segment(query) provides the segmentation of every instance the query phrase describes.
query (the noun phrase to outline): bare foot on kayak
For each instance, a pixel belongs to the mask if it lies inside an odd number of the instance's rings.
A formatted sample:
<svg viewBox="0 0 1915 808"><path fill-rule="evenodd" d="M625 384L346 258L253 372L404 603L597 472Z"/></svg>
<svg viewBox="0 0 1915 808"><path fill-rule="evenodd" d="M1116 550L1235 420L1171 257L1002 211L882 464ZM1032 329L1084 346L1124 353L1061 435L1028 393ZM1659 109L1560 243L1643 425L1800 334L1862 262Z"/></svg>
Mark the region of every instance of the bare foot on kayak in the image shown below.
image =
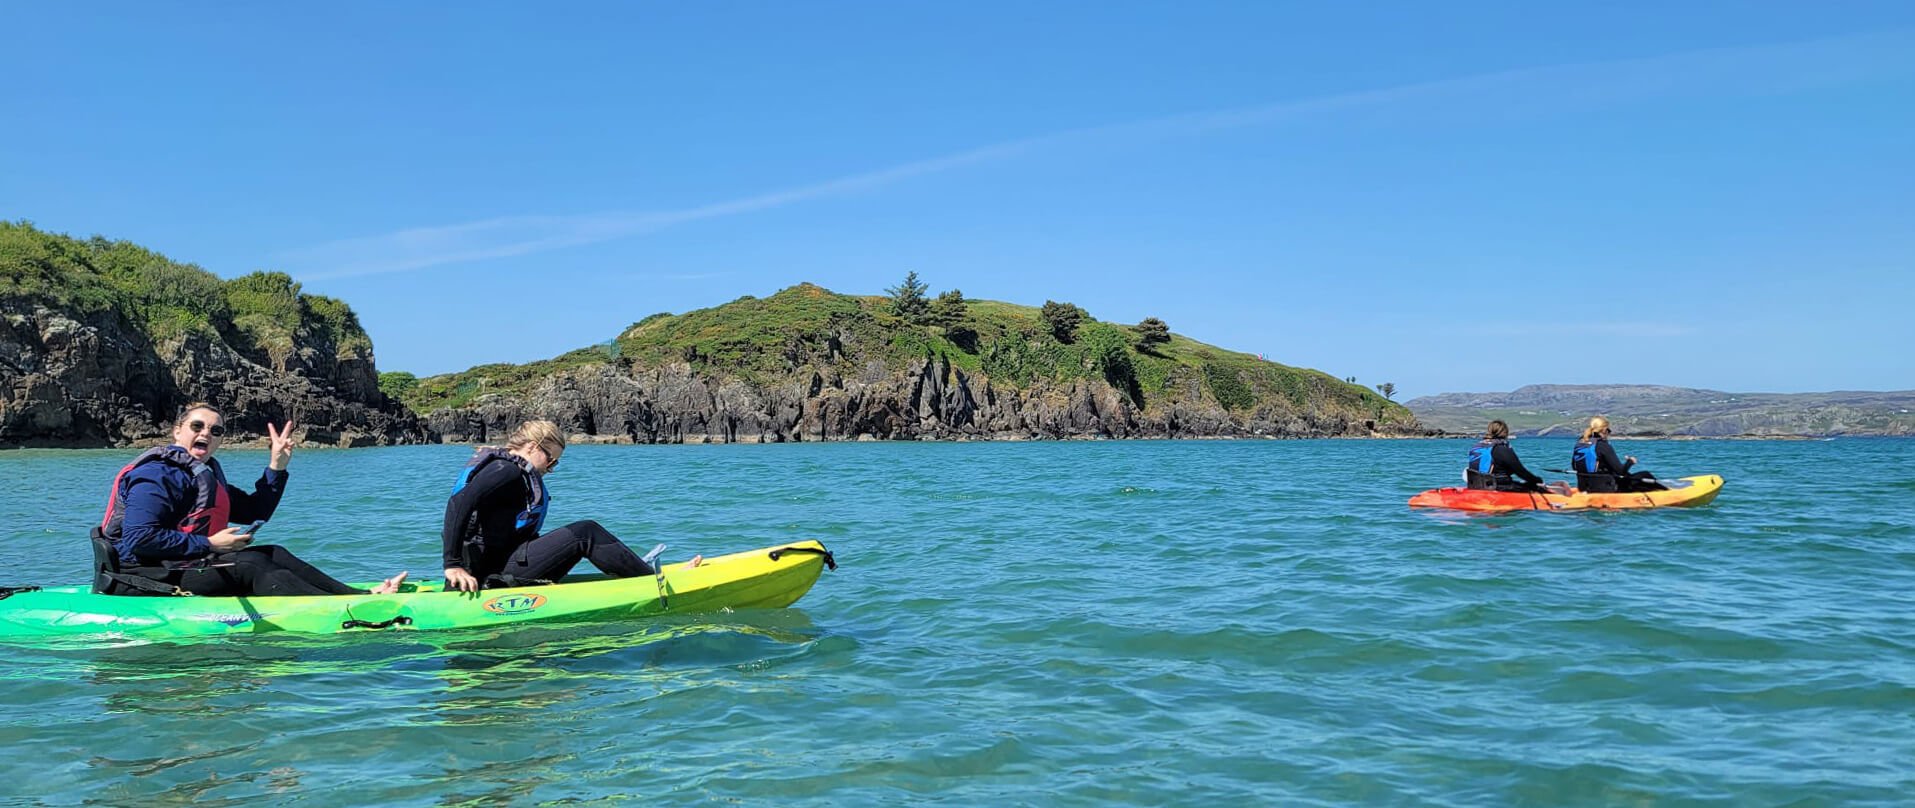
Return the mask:
<svg viewBox="0 0 1915 808"><path fill-rule="evenodd" d="M687 568L694 568L702 565L703 561L702 555L696 555L687 562Z"/></svg>
<svg viewBox="0 0 1915 808"><path fill-rule="evenodd" d="M393 594L398 592L401 584L407 576L408 572L402 571L402 572L384 581L370 590L370 594Z"/></svg>

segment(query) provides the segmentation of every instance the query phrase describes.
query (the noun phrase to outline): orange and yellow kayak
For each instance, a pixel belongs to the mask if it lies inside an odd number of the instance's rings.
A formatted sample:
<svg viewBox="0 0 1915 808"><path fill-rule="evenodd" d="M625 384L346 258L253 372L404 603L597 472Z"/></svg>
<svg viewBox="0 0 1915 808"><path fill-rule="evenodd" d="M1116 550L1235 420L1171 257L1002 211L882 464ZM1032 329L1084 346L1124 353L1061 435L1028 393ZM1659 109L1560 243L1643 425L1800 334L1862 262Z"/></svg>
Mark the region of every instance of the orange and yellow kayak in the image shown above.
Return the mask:
<svg viewBox="0 0 1915 808"><path fill-rule="evenodd" d="M1668 490L1636 493L1587 493L1571 488L1569 495L1475 490L1463 488L1447 488L1424 491L1409 499L1409 506L1485 512L1501 512L1525 510L1604 510L1699 506L1709 503L1718 495L1725 481L1718 475L1702 475L1662 481Z"/></svg>

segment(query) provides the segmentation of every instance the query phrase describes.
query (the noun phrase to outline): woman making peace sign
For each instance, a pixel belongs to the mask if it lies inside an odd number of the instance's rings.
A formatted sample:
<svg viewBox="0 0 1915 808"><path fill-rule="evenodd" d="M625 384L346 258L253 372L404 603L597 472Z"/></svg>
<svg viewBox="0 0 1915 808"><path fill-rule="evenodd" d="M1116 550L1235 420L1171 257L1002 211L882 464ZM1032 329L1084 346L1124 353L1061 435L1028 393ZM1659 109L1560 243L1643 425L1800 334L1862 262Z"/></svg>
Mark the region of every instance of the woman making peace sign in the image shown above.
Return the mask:
<svg viewBox="0 0 1915 808"><path fill-rule="evenodd" d="M324 574L283 548L272 545L250 546L251 536L230 526L266 520L272 515L283 492L293 445L291 422L278 429L269 424L270 462L249 494L229 484L215 456L225 433L221 414L208 403L190 404L175 421L172 445L148 450L120 471L115 481L100 528L119 553L122 571L166 583L199 596L263 596L368 594ZM371 590L374 595L395 592L407 574L402 572Z"/></svg>

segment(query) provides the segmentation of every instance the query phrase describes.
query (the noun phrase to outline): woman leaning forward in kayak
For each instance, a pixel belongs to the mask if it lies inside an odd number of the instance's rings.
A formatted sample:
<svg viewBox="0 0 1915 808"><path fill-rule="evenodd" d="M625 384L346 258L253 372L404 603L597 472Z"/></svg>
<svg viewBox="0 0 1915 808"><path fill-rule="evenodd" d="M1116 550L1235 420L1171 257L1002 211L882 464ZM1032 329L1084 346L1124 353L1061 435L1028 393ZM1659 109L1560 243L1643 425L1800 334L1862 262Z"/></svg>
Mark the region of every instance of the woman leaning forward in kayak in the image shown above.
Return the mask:
<svg viewBox="0 0 1915 808"><path fill-rule="evenodd" d="M447 590L478 591L486 579L498 576L511 580L557 582L581 560L590 560L597 568L615 578L651 575L656 571L619 539L593 520L576 521L548 533L540 533L551 499L544 478L555 470L566 447L566 437L552 421L536 420L521 423L503 448L482 446L467 463L457 479L445 511L442 538L442 552ZM695 557L690 564L697 566L703 559Z"/></svg>
<svg viewBox="0 0 1915 808"><path fill-rule="evenodd" d="M115 481L100 529L119 553L122 572L138 575L202 596L296 596L369 594L326 575L284 548L272 545L250 546L251 536L237 531L229 524L263 521L271 517L284 492L293 445L291 422L277 429L268 423L270 450L268 465L249 494L229 484L215 456L226 434L222 415L208 403L190 404L173 423L172 445L149 450L123 469ZM370 594L395 593L406 575L403 571L377 586Z"/></svg>

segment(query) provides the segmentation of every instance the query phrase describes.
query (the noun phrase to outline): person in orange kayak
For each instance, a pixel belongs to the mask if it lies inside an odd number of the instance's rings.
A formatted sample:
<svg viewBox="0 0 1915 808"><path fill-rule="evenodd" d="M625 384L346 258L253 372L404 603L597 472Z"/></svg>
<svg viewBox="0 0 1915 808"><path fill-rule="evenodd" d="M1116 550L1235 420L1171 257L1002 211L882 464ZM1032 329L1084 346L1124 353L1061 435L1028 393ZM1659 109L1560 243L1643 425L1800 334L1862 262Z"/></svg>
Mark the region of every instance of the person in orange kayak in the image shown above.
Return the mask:
<svg viewBox="0 0 1915 808"><path fill-rule="evenodd" d="M1667 490L1655 478L1652 473L1644 470L1631 470L1637 460L1634 456L1619 457L1608 441L1611 430L1609 421L1601 415L1591 418L1580 440L1572 451L1572 467L1578 475L1577 487L1587 493L1626 493Z"/></svg>
<svg viewBox="0 0 1915 808"><path fill-rule="evenodd" d="M1468 466L1465 471L1467 487L1473 490L1483 490L1548 493L1541 478L1528 470L1522 463L1509 443L1509 427L1501 419L1489 421L1485 438L1468 450Z"/></svg>

